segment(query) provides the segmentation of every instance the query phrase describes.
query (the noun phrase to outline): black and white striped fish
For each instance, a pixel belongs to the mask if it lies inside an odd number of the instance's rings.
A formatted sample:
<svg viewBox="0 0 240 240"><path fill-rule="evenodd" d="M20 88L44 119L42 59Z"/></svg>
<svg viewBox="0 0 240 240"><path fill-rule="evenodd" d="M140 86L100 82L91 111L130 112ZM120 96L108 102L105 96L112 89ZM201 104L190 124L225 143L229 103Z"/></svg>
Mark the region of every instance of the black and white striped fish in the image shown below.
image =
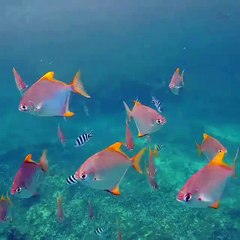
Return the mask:
<svg viewBox="0 0 240 240"><path fill-rule="evenodd" d="M156 150L159 152L163 147L162 143L161 145L157 144L158 145L155 145Z"/></svg>
<svg viewBox="0 0 240 240"><path fill-rule="evenodd" d="M162 113L163 110L162 103L157 99L153 96L152 97L152 102L155 106L158 111L158 112Z"/></svg>
<svg viewBox="0 0 240 240"><path fill-rule="evenodd" d="M78 147L83 146L85 143L89 141L92 136L93 138L93 134L91 130L89 133L85 133L77 137L76 141L75 139L75 145L73 146Z"/></svg>
<svg viewBox="0 0 240 240"><path fill-rule="evenodd" d="M69 185L75 184L79 181L74 177L76 176L73 175L69 176L66 180Z"/></svg>
<svg viewBox="0 0 240 240"><path fill-rule="evenodd" d="M94 230L95 234L99 236L99 237L102 236L105 230L103 227L98 227L95 231Z"/></svg>

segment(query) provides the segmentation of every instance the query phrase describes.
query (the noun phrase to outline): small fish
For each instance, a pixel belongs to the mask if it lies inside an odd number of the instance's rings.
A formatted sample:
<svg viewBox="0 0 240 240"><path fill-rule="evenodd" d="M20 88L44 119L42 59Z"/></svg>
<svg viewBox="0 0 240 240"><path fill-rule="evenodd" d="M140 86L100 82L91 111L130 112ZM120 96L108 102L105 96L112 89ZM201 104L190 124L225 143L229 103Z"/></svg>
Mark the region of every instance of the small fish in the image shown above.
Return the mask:
<svg viewBox="0 0 240 240"><path fill-rule="evenodd" d="M142 137L158 131L167 122L166 118L155 110L147 106L143 105L139 102L138 101L134 101L135 105L131 111L125 102L123 102L128 117L128 121L130 121L132 117L133 118L135 122L136 126L138 130L138 137Z"/></svg>
<svg viewBox="0 0 240 240"><path fill-rule="evenodd" d="M11 222L12 221L11 212L10 208L13 206L13 205L7 193L6 199L2 194L0 201L0 222L4 222L8 220L8 218Z"/></svg>
<svg viewBox="0 0 240 240"><path fill-rule="evenodd" d="M11 194L16 196L20 198L28 198L33 196L37 194L37 189L39 185L41 177L47 172L48 166L48 162L46 156L46 150L44 150L40 159L39 163L34 162L32 159L32 155L28 154L20 168L17 173L14 179L11 189Z"/></svg>
<svg viewBox="0 0 240 240"><path fill-rule="evenodd" d="M157 151L159 152L163 147L162 143L161 145L158 144L155 146Z"/></svg>
<svg viewBox="0 0 240 240"><path fill-rule="evenodd" d="M80 167L76 172L76 173L68 178L67 179L68 184L76 183L76 180L89 187L101 190L107 191L115 195L120 195L120 191L119 186L126 173L130 166L134 167L139 173L142 173L139 163L146 149L146 148L143 149L132 158L130 158L121 151L121 148L123 144L122 142L116 142L116 143L97 153L87 159Z"/></svg>
<svg viewBox="0 0 240 240"><path fill-rule="evenodd" d="M62 207L63 203L63 200L61 195L58 191L57 196L57 214L58 222L61 223L62 223L64 219L63 206Z"/></svg>
<svg viewBox="0 0 240 240"><path fill-rule="evenodd" d="M61 129L60 124L58 124L58 136L60 141L63 146L65 145L66 141L66 139Z"/></svg>
<svg viewBox="0 0 240 240"><path fill-rule="evenodd" d="M26 90L28 87L28 86L23 80L19 74L16 70L17 69L13 68L13 73L15 80L16 85L21 95L23 95L23 94Z"/></svg>
<svg viewBox="0 0 240 240"><path fill-rule="evenodd" d="M180 76L180 70L181 69L177 68L171 79L170 84L169 82L169 87L173 94L178 95L179 95L179 89L183 87L184 86L183 75L184 77L184 72L183 70Z"/></svg>
<svg viewBox="0 0 240 240"><path fill-rule="evenodd" d="M149 148L149 158L147 170L147 174L148 176L149 182L153 189L156 190L159 188L157 183L155 179L156 178L156 174L157 170L155 169L154 162L154 157L157 157L158 156L158 152L156 144L153 152L151 148Z"/></svg>
<svg viewBox="0 0 240 240"><path fill-rule="evenodd" d="M129 127L128 121L126 121L126 146L128 150L133 150L134 148L134 143L132 134Z"/></svg>
<svg viewBox="0 0 240 240"><path fill-rule="evenodd" d="M78 182L77 178L73 175L72 175L70 176L69 176L66 180L69 185L72 185L77 183Z"/></svg>
<svg viewBox="0 0 240 240"><path fill-rule="evenodd" d="M94 218L94 209L91 201L89 198L88 203L88 207L89 217L92 221Z"/></svg>
<svg viewBox="0 0 240 240"><path fill-rule="evenodd" d="M91 137L92 139L93 135L92 131L88 132L90 133L85 133L81 135L78 137L77 138L75 141L75 145L73 146L78 147L83 146L84 144L90 140Z"/></svg>
<svg viewBox="0 0 240 240"><path fill-rule="evenodd" d="M30 113L34 115L41 116L59 116L70 117L74 115L74 113L69 111L69 105L70 93L73 92L77 93L85 97L90 98L84 89L83 85L80 80L80 72L77 72L71 84L66 84L58 80L54 79L54 72L48 72L29 88L27 90L24 94L20 102L19 109L20 111Z"/></svg>
<svg viewBox="0 0 240 240"><path fill-rule="evenodd" d="M105 231L104 227L99 227L93 232L96 232L94 233L100 237L103 235Z"/></svg>
<svg viewBox="0 0 240 240"><path fill-rule="evenodd" d="M209 135L205 133L203 135L203 140L201 145L200 145L196 143L197 148L200 156L204 155L209 161L213 159L218 153L218 152L222 151L225 153L227 153L227 149L217 140Z"/></svg>
<svg viewBox="0 0 240 240"><path fill-rule="evenodd" d="M225 153L223 151L218 153L208 164L196 173L188 180L184 186L180 191L177 196L177 201L183 203L188 206L198 208L202 208L211 207L215 209L219 207L220 199L225 188L227 180L232 176L235 176L235 172L237 157L238 159L239 147L234 160L233 166L230 166L224 162Z"/></svg>
<svg viewBox="0 0 240 240"><path fill-rule="evenodd" d="M152 102L155 106L158 111L158 112L162 113L163 112L162 103L157 99L153 96L152 97Z"/></svg>

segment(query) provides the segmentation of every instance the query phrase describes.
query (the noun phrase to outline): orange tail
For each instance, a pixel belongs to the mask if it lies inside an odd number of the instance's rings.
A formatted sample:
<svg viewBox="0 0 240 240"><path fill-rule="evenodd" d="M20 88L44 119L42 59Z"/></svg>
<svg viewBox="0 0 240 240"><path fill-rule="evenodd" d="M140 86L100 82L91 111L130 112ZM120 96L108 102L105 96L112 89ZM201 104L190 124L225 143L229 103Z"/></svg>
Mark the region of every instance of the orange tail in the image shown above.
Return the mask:
<svg viewBox="0 0 240 240"><path fill-rule="evenodd" d="M44 150L40 159L40 164L39 162L41 169L45 172L49 171L48 170L48 165L47 154L47 150Z"/></svg>
<svg viewBox="0 0 240 240"><path fill-rule="evenodd" d="M87 98L90 98L90 95L86 92L82 83L80 79L80 71L78 71L75 76L71 84L71 86L74 92L79 94Z"/></svg>

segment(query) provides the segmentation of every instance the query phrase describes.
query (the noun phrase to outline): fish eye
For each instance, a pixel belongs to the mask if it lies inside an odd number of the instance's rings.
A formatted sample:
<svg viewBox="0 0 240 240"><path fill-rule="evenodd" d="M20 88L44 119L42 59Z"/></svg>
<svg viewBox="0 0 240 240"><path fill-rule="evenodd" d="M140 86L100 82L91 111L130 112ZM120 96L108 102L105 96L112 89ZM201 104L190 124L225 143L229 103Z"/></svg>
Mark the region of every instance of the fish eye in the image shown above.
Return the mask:
<svg viewBox="0 0 240 240"><path fill-rule="evenodd" d="M21 192L21 187L17 187L19 188L16 188L16 192L19 193Z"/></svg>
<svg viewBox="0 0 240 240"><path fill-rule="evenodd" d="M156 122L158 125L162 124L164 122L160 119L157 119Z"/></svg>
<svg viewBox="0 0 240 240"><path fill-rule="evenodd" d="M222 152L222 149L220 149L219 148L218 153Z"/></svg>
<svg viewBox="0 0 240 240"><path fill-rule="evenodd" d="M81 180L85 180L87 178L87 174L84 173L80 176Z"/></svg>
<svg viewBox="0 0 240 240"><path fill-rule="evenodd" d="M27 109L28 109L26 105L21 105L20 108L22 111L27 111Z"/></svg>
<svg viewBox="0 0 240 240"><path fill-rule="evenodd" d="M191 200L192 196L192 194L190 193L186 193L188 194L185 194L183 199L184 199L185 202L187 202Z"/></svg>

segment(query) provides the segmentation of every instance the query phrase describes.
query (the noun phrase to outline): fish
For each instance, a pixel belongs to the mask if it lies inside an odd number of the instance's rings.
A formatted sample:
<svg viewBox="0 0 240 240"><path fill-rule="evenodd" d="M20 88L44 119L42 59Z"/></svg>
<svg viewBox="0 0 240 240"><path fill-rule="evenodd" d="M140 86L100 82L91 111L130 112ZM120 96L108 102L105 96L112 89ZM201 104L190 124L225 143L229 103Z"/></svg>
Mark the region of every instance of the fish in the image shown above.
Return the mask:
<svg viewBox="0 0 240 240"><path fill-rule="evenodd" d="M15 80L16 85L21 95L23 95L26 90L27 90L28 86L24 81L20 75L16 70L17 69L13 68L13 73Z"/></svg>
<svg viewBox="0 0 240 240"><path fill-rule="evenodd" d="M88 205L89 219L93 220L94 218L94 209L92 203L90 199L88 199Z"/></svg>
<svg viewBox="0 0 240 240"><path fill-rule="evenodd" d="M134 142L132 134L129 127L128 121L126 121L126 146L128 150L133 150L135 145L134 146Z"/></svg>
<svg viewBox="0 0 240 240"><path fill-rule="evenodd" d="M75 175L70 175L72 176L69 176L66 180L69 185L72 185L78 183L78 181L76 177L75 179Z"/></svg>
<svg viewBox="0 0 240 240"><path fill-rule="evenodd" d="M152 102L155 106L159 113L162 113L163 111L162 103L157 99L153 96L152 97Z"/></svg>
<svg viewBox="0 0 240 240"><path fill-rule="evenodd" d="M207 159L209 161L213 159L218 153L218 152L222 151L225 153L227 153L227 149L217 140L209 135L205 133L203 135L203 140L201 145L200 146L197 142L196 145L200 156L204 155Z"/></svg>
<svg viewBox="0 0 240 240"><path fill-rule="evenodd" d="M0 202L0 222L6 222L8 220L12 221L11 212L11 208L13 205L8 195L8 192L5 198L3 194L1 197Z"/></svg>
<svg viewBox="0 0 240 240"><path fill-rule="evenodd" d="M61 129L60 124L58 124L58 136L60 141L63 146L66 144L66 139Z"/></svg>
<svg viewBox="0 0 240 240"><path fill-rule="evenodd" d="M75 139L75 145L73 146L78 147L83 146L84 144L90 140L90 138L94 137L93 136L93 132L91 130L89 133L85 133L77 137L76 141Z"/></svg>
<svg viewBox="0 0 240 240"><path fill-rule="evenodd" d="M146 149L145 147L134 156L135 157L130 158L124 153L121 151L121 147L125 144L122 142L117 142L88 158L73 175L67 178L68 184L76 184L76 180L89 187L95 189L104 190L111 193L115 195L120 195L120 190L119 186L126 173L131 165L138 173L143 174L139 164L142 157Z"/></svg>
<svg viewBox="0 0 240 240"><path fill-rule="evenodd" d="M66 84L58 80L54 79L54 72L48 72L35 83L30 87L27 90L22 97L19 106L19 111L29 113L38 116L43 116L47 117L58 116L70 117L75 114L69 110L69 105L70 93L73 92L77 93L87 98L91 98L86 92L80 80L80 72L77 72L71 84Z"/></svg>
<svg viewBox="0 0 240 240"><path fill-rule="evenodd" d="M169 84L169 88L172 92L173 94L178 95L179 95L179 89L183 87L184 85L183 76L184 78L184 69L181 74L180 76L180 68L177 68L171 79L170 83Z"/></svg>
<svg viewBox="0 0 240 240"><path fill-rule="evenodd" d="M63 204L63 200L61 195L58 191L57 196L57 214L58 222L61 223L62 223L64 219Z"/></svg>
<svg viewBox="0 0 240 240"><path fill-rule="evenodd" d="M149 148L149 158L147 170L147 174L149 182L153 189L156 190L159 188L155 178L156 178L156 174L157 170L155 169L154 162L154 157L157 157L158 155L158 148L156 144L153 152L151 148Z"/></svg>
<svg viewBox="0 0 240 240"><path fill-rule="evenodd" d="M103 227L99 227L95 229L94 233L100 237L104 234L105 230L105 228Z"/></svg>
<svg viewBox="0 0 240 240"><path fill-rule="evenodd" d="M224 162L225 153L223 151L218 153L206 166L201 169L190 178L179 192L177 196L177 201L183 203L187 206L195 208L203 208L210 207L216 209L219 207L221 197L224 190L227 182L230 177L236 175L235 171L236 167L236 162L238 157L239 151L238 147L234 162L232 166L230 166Z"/></svg>
<svg viewBox="0 0 240 240"><path fill-rule="evenodd" d="M129 109L128 105L124 102L123 102L128 118L129 123L132 118L133 118L135 123L138 130L138 137L143 137L152 133L159 131L162 126L166 124L167 121L166 118L155 110L149 107L144 105L137 101L134 101L134 106L132 110Z"/></svg>
<svg viewBox="0 0 240 240"><path fill-rule="evenodd" d="M29 198L37 194L37 192L42 176L44 176L48 169L47 152L48 151L44 150L40 159L39 163L34 162L32 159L32 155L28 154L25 159L17 173L14 179L11 189L11 194L19 198Z"/></svg>

